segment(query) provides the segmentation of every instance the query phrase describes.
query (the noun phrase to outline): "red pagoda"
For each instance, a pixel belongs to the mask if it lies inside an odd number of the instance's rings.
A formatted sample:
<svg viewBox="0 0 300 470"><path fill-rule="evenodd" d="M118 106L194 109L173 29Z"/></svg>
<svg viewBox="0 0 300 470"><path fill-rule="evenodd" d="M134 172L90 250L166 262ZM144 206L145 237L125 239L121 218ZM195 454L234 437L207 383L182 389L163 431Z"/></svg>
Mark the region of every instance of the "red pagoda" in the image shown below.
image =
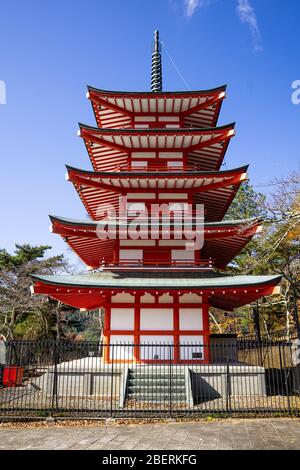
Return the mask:
<svg viewBox="0 0 300 470"><path fill-rule="evenodd" d="M218 127L217 121L225 94L225 86L205 91L169 92L162 91L161 59L159 37L156 31L152 61L151 92L123 92L109 91L88 87L88 96L93 106L97 128L80 124L79 136L83 139L94 170L83 170L67 166L67 179L72 182L91 220L80 220L51 216L52 231L59 234L87 266L88 272L76 275L33 275L34 293L48 295L66 304L85 310L104 308L103 341L107 344L122 344L127 350L128 360L144 363L162 363L166 361L180 364L209 363L209 310L211 306L229 311L277 292L280 276L232 276L223 272L226 267L260 229L259 220L224 220L225 215L242 182L246 181L247 166L229 170L220 170L229 143L234 134L234 124ZM142 344L168 344L173 346L161 354L156 347L143 349ZM198 235L202 241L200 248L190 241L193 234ZM114 360L123 361L125 357L121 347ZM153 207L158 208L155 220L148 220ZM110 348L106 347L105 362L111 362ZM182 235L182 213L188 216L184 220L184 234ZM168 208L168 218L161 206ZM129 227L134 235L129 236ZM196 220L202 222L198 227Z"/></svg>

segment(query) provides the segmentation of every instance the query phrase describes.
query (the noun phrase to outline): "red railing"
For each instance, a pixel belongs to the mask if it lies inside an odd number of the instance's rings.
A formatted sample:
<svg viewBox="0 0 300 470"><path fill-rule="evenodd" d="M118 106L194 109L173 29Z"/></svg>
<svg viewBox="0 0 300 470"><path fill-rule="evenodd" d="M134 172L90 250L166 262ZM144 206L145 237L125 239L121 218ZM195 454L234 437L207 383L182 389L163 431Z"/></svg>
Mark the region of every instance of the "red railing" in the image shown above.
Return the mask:
<svg viewBox="0 0 300 470"><path fill-rule="evenodd" d="M125 259L127 260L121 260L114 262L106 262L104 259L101 264L101 268L106 269L113 269L136 268L141 269L162 268L166 269L175 268L192 268L213 269L214 265L214 259L205 259L198 261L190 260L186 259L182 260L171 260L169 261L152 259L150 260Z"/></svg>
<svg viewBox="0 0 300 470"><path fill-rule="evenodd" d="M194 171L201 171L201 170L198 166L194 165L170 166L159 165L141 166L125 166L117 165L114 170L114 171L121 172L156 172L171 172Z"/></svg>
<svg viewBox="0 0 300 470"><path fill-rule="evenodd" d="M117 216L117 220L128 219L131 217L139 217L139 220L143 220L142 217L145 217L145 220L149 220L149 223L151 223L152 219L157 218L157 215L160 222L162 222L162 217L169 216L171 220L178 218L186 220L194 220L196 216L201 217L206 212L199 210L171 210L166 212L161 211L157 214L156 214L155 210L148 209L150 210L128 209L126 213L121 213ZM164 201L160 201L160 205L164 203ZM114 214L114 219L116 218Z"/></svg>

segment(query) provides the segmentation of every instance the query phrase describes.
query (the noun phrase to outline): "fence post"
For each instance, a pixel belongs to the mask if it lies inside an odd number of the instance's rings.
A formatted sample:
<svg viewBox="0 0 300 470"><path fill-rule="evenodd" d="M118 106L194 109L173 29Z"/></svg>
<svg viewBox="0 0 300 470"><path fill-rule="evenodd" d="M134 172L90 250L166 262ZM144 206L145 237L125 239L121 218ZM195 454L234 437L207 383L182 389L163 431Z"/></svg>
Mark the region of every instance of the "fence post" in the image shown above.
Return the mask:
<svg viewBox="0 0 300 470"><path fill-rule="evenodd" d="M280 360L281 374L284 373L284 386L287 399L288 409L289 414L291 417L292 413L290 401L289 390L288 391L287 377L285 359L284 362L284 366L282 360L281 343L279 343L279 356Z"/></svg>
<svg viewBox="0 0 300 470"><path fill-rule="evenodd" d="M170 417L172 417L172 346L170 343L169 347L170 351L169 352L169 407Z"/></svg>
<svg viewBox="0 0 300 470"><path fill-rule="evenodd" d="M229 362L228 355L228 351L227 349L226 366L226 412L227 412L231 411L231 407L230 390L230 375ZM228 349L228 346L227 347Z"/></svg>
<svg viewBox="0 0 300 470"><path fill-rule="evenodd" d="M58 399L57 395L58 375L57 371L58 355L58 347L57 340L54 340L53 351L54 371L53 379L52 394L51 412L51 416L53 415L54 409L54 401L55 399L56 411L58 411Z"/></svg>
<svg viewBox="0 0 300 470"><path fill-rule="evenodd" d="M107 343L107 347L109 348L108 353L110 358L110 348L112 348L111 351L112 351L111 358L111 365L112 363L111 372L111 391L110 408L110 416L112 419L113 415L113 395L114 377L114 373L113 375L114 369L114 348L115 344L113 343L111 344Z"/></svg>

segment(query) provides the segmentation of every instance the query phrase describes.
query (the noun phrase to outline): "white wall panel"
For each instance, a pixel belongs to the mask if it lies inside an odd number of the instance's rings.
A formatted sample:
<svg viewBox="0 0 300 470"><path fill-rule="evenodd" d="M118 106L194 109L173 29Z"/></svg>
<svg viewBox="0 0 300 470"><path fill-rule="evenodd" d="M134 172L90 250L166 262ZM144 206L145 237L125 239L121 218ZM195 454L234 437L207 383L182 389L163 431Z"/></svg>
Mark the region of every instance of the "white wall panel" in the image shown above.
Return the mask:
<svg viewBox="0 0 300 470"><path fill-rule="evenodd" d="M132 152L131 156L133 157L131 158L156 158L156 153L154 152Z"/></svg>
<svg viewBox="0 0 300 470"><path fill-rule="evenodd" d="M191 250L172 250L172 259L173 261L180 260L187 260L194 261L195 257L195 251Z"/></svg>
<svg viewBox="0 0 300 470"><path fill-rule="evenodd" d="M179 298L179 303L202 303L202 296L198 296L200 295L194 293L190 294L186 294L188 293L181 295Z"/></svg>
<svg viewBox="0 0 300 470"><path fill-rule="evenodd" d="M140 299L141 303L155 303L155 299L154 295L148 294L150 293L145 293Z"/></svg>
<svg viewBox="0 0 300 470"><path fill-rule="evenodd" d="M174 299L172 298L174 297L168 294L164 294L160 296L159 295L158 302L161 303L167 303L172 304Z"/></svg>
<svg viewBox="0 0 300 470"><path fill-rule="evenodd" d="M142 201L148 199L155 199L156 195L156 194L152 192L153 193L127 193L127 200L140 200Z"/></svg>
<svg viewBox="0 0 300 470"><path fill-rule="evenodd" d="M138 115L140 116L136 116L135 115L134 120L138 122L144 122L142 121L148 122L152 122L156 121L156 117L154 116L142 116Z"/></svg>
<svg viewBox="0 0 300 470"><path fill-rule="evenodd" d="M134 356L134 346L133 348L134 340L134 335L110 335L110 344L114 346L110 346L110 359L117 360L132 360Z"/></svg>
<svg viewBox="0 0 300 470"><path fill-rule="evenodd" d="M180 337L180 359L185 360L200 360L205 358L205 350L203 347L203 336L192 336L184 335Z"/></svg>
<svg viewBox="0 0 300 470"><path fill-rule="evenodd" d="M132 308L117 308L113 307L115 308L111 308L111 330L133 330L134 328L134 309Z"/></svg>
<svg viewBox="0 0 300 470"><path fill-rule="evenodd" d="M111 302L114 303L133 303L135 299L134 300L134 296L129 293L123 293L125 294L119 293L117 294L112 296L111 298Z"/></svg>
<svg viewBox="0 0 300 470"><path fill-rule="evenodd" d="M168 158L172 159L177 158L183 158L183 152L159 152L159 158Z"/></svg>
<svg viewBox="0 0 300 470"><path fill-rule="evenodd" d="M186 244L186 240L159 240L159 246L185 246Z"/></svg>
<svg viewBox="0 0 300 470"><path fill-rule="evenodd" d="M186 199L188 198L188 194L186 193L179 193L169 192L167 193L159 193L159 199L177 199L181 200L182 199Z"/></svg>
<svg viewBox="0 0 300 470"><path fill-rule="evenodd" d="M144 335L140 337L141 346L140 351L140 358L145 360L166 360L173 359L174 355L173 347L171 348L166 345L173 344L173 336L166 336Z"/></svg>
<svg viewBox="0 0 300 470"><path fill-rule="evenodd" d="M121 247L126 246L155 246L155 240L120 240L120 245Z"/></svg>
<svg viewBox="0 0 300 470"><path fill-rule="evenodd" d="M140 330L173 330L173 308L141 308L140 315Z"/></svg>
<svg viewBox="0 0 300 470"><path fill-rule="evenodd" d="M179 120L179 116L174 116L172 115L168 116L164 115L165 116L160 116L159 115L158 120L162 122L169 121L173 121L178 122Z"/></svg>
<svg viewBox="0 0 300 470"><path fill-rule="evenodd" d="M136 250L132 249L128 250L124 249L121 249L119 253L119 257L121 261L130 260L142 260L143 258L143 250Z"/></svg>
<svg viewBox="0 0 300 470"><path fill-rule="evenodd" d="M203 328L203 313L201 308L180 308L179 311L179 324L180 330L202 330Z"/></svg>

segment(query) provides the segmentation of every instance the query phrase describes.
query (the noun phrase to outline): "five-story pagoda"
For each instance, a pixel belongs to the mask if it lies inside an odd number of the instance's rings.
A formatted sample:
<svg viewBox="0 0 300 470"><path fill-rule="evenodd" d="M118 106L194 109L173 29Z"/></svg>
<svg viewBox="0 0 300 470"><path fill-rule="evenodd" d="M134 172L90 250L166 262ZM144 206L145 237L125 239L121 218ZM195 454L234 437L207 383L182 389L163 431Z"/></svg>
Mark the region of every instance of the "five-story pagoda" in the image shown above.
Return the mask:
<svg viewBox="0 0 300 470"><path fill-rule="evenodd" d="M155 44L152 59L151 92L115 92L88 87L88 93L96 118L97 128L80 124L79 136L83 138L93 167L92 171L67 166L67 179L72 182L91 220L80 220L51 216L52 231L61 235L87 266L89 272L77 275L47 276L33 275L34 293L48 295L62 302L81 309L104 308L104 324L103 339L106 344L122 344L114 354L114 360L161 363L165 361L183 364L209 362L209 306L231 310L277 292L280 276L232 276L222 272L260 228L258 220L223 220L226 213L241 183L246 180L247 166L229 170L220 170L230 140L234 134L234 124L218 127L217 122L222 102L225 96L225 86L205 91L171 92L162 91L161 55L158 32L155 32ZM111 362L110 347L105 348L105 362ZM160 348L159 344L170 344L171 348ZM144 349L145 343L153 346Z"/></svg>

